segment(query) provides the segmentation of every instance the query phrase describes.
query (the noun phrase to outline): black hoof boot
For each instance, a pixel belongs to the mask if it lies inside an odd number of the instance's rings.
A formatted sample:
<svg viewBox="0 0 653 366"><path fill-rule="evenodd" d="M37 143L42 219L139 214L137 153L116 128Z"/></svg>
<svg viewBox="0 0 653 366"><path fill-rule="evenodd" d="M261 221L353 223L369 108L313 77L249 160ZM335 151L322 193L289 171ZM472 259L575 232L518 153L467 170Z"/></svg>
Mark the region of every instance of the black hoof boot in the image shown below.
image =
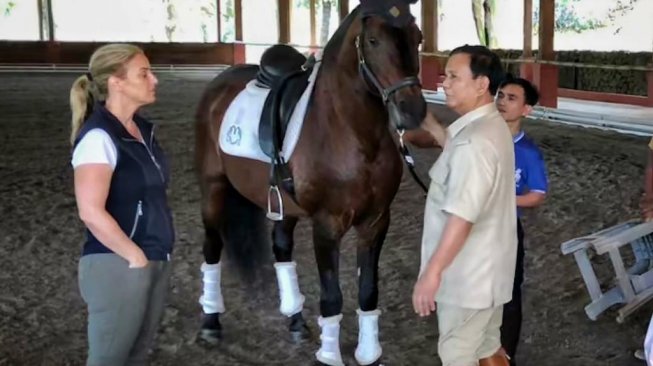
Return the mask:
<svg viewBox="0 0 653 366"><path fill-rule="evenodd" d="M292 315L289 327L291 338L293 342L297 343L311 339L311 332L306 322L303 317L301 311L299 313Z"/></svg>
<svg viewBox="0 0 653 366"><path fill-rule="evenodd" d="M213 314L204 314L203 318L203 322L202 326L200 330L199 337L206 342L211 345L217 345L222 338L222 327L219 319L220 313L215 313Z"/></svg>

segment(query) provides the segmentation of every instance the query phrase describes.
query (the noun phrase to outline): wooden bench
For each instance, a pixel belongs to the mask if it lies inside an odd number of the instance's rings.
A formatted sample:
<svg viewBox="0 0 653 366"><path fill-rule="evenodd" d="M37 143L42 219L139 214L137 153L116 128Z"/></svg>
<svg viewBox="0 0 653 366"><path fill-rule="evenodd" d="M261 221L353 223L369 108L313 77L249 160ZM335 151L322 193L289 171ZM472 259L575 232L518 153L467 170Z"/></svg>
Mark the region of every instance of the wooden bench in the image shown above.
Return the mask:
<svg viewBox="0 0 653 366"><path fill-rule="evenodd" d="M591 320L596 320L598 316L607 309L616 304L624 304L618 311L617 321L621 323L632 313L653 297L653 269L651 265L653 261L653 222L645 222L637 219L621 223L589 235L570 240L561 244L561 250L564 255L573 254L592 301L585 308L585 312ZM588 254L591 249L598 255L608 254L614 268L615 278L614 286L604 292L601 288ZM635 263L627 269L620 251L623 247L628 247L633 251Z"/></svg>

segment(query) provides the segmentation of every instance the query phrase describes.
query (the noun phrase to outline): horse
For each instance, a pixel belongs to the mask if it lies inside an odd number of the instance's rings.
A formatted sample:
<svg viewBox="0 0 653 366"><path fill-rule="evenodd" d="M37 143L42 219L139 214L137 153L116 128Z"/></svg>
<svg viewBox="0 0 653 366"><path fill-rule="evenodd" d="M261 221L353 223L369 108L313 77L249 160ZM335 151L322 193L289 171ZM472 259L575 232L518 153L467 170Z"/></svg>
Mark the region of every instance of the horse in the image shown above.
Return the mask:
<svg viewBox="0 0 653 366"><path fill-rule="evenodd" d="M343 365L339 342L339 323L342 317L343 301L339 283L339 250L341 238L352 226L358 232L357 259L359 283L358 303L359 339L355 354L357 362L364 365L378 364L382 353L378 337L378 263L390 221L390 205L398 190L404 168L393 132L417 128L426 115L426 105L417 76L419 72L418 50L422 35L412 16L408 22L396 24L392 21L398 10L409 11L407 1L391 9L390 14L365 10L363 2L344 19L323 50L314 86L295 149L286 164L294 183L291 189L280 189L280 203L284 208L284 215L274 222L272 230L272 248L280 296L280 311L290 318L289 331L298 339L305 338L309 331L302 314L304 298L297 283L296 265L292 258L294 228L301 217L312 221L314 251L321 285L319 325L321 329L321 343L316 355L318 364ZM235 65L222 72L208 84L197 107L196 118L195 165L200 185L202 219L205 233L203 273L203 293L200 299L203 309L202 337L216 342L223 335L219 315L225 311L220 285L222 248L226 246L230 259L247 271L253 271L258 264L251 260L267 250L265 209L270 203L270 163L226 154L220 147L218 132L230 103L260 73L259 65Z"/></svg>

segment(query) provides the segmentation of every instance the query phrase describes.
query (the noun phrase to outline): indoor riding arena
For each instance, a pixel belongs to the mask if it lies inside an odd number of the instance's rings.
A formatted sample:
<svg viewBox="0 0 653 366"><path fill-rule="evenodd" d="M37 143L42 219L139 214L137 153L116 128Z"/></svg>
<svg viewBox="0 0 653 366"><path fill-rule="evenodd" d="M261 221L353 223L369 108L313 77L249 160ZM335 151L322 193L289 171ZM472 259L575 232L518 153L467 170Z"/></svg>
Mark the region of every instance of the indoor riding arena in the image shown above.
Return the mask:
<svg viewBox="0 0 653 366"><path fill-rule="evenodd" d="M613 305L591 320L584 309L592 300L573 254L563 254L561 244L640 217L639 206L653 125L653 73L653 69L642 66L625 71L626 56L611 58L603 51L604 61L573 65L561 61L566 53L553 51L553 0L524 0L526 11L539 4L540 51L534 58L531 42L525 42L523 51L531 60L523 63L522 50L501 53L507 67L536 81L542 94L540 106L525 124L525 131L539 145L547 165L550 188L544 206L524 213L526 240L523 325L517 363L532 366L645 365L632 354L642 347L653 308L645 289L636 299ZM84 231L75 202L71 162L69 91L74 79L84 73L88 58L99 42L59 42L53 29L51 4L58 0L39 0L41 40L0 40L0 320L0 366L84 365L87 350L86 307L79 293L77 271ZM313 365L319 345L320 288L309 220L301 220L295 232L295 253L300 288L305 296L304 313L314 337L294 343L288 332L288 319L279 313L279 296L270 243L269 266L257 282L247 286L227 264L221 281L227 311L221 316L224 335L217 345L200 340L202 275L204 231L200 211L200 192L194 162L194 114L206 85L228 65L244 62L247 50L242 29L236 29L234 42L194 43L136 42L149 57L159 82L156 102L142 111L156 126L156 135L172 166L169 199L177 235L172 259L173 273L164 316L152 352L152 365ZM438 334L436 317L419 318L412 309L411 294L418 275L425 195L405 168L401 185L391 207L391 222L380 259L379 329L384 365L441 365L437 353ZM340 340L343 361L356 366L358 287L354 230L342 241L340 275L344 304ZM421 79L424 90L438 90L447 54L437 46L438 17L422 14L437 14L437 0L421 0L416 10L424 36ZM603 292L624 281L615 274L614 255L587 250ZM418 175L428 183L428 171L441 150L411 148ZM290 43L291 0L278 0L279 43ZM457 117L443 105L444 95L425 92L429 107L443 124L449 124ZM608 85L631 91L593 89L585 94L578 80L585 80L589 90L602 83L608 73L622 80ZM333 2L335 16L345 16L356 2ZM241 0L228 2L235 8L236 26L243 24ZM637 300L641 306L617 320L620 308ZM627 266L634 261L629 245L620 248ZM646 63L652 61L651 51L633 56ZM314 24L317 0L311 0L310 12Z"/></svg>

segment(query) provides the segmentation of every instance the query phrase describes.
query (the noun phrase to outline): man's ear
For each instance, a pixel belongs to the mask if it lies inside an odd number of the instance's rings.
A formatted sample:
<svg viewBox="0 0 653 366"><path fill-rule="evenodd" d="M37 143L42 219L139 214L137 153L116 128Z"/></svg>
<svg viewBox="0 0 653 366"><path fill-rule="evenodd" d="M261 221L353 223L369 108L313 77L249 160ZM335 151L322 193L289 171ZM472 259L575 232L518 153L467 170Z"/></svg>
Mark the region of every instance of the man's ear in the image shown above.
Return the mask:
<svg viewBox="0 0 653 366"><path fill-rule="evenodd" d="M489 92L490 81L488 77L487 76L483 76L478 78L479 82L479 95L481 95L485 93L486 91Z"/></svg>
<svg viewBox="0 0 653 366"><path fill-rule="evenodd" d="M530 115L533 111L533 106L526 104L523 109L523 116L527 116Z"/></svg>

